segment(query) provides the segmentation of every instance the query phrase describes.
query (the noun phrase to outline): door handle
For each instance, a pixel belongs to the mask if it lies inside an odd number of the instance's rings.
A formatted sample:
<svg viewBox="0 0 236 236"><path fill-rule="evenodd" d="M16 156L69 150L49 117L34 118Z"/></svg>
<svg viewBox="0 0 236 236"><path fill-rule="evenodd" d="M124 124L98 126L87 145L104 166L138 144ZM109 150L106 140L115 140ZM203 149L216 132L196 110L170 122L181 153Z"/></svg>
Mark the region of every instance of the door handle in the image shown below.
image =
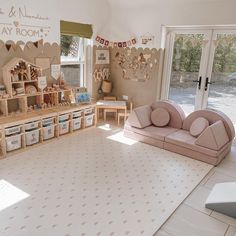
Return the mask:
<svg viewBox="0 0 236 236"><path fill-rule="evenodd" d="M200 75L199 80L194 80L192 81L198 83L198 88L200 91L201 87L202 77Z"/></svg>
<svg viewBox="0 0 236 236"><path fill-rule="evenodd" d="M205 90L206 92L208 88L208 84L213 84L215 82L209 82L209 78L207 76L205 84Z"/></svg>

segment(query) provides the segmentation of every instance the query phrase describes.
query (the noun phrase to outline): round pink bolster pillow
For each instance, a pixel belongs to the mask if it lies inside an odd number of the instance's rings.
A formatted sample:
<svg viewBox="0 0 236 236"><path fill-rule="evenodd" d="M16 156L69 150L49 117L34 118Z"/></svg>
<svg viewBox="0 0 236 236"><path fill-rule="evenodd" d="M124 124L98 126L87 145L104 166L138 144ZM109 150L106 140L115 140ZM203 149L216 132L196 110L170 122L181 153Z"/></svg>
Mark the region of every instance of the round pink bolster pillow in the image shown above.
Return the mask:
<svg viewBox="0 0 236 236"><path fill-rule="evenodd" d="M152 110L151 116L151 120L154 125L158 127L163 127L167 125L169 123L170 119L170 115L168 111L166 109L162 108L156 108L153 112Z"/></svg>
<svg viewBox="0 0 236 236"><path fill-rule="evenodd" d="M190 128L190 134L195 137L198 137L209 125L209 121L206 119L202 117L198 117L200 118L195 119L191 125Z"/></svg>

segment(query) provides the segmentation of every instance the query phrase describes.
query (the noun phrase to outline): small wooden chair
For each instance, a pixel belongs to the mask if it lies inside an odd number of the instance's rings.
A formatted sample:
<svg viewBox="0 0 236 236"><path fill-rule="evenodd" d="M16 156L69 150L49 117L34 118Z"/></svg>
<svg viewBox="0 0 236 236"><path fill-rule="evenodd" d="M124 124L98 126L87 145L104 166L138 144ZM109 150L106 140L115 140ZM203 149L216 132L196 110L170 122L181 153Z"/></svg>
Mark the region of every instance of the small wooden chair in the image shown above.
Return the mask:
<svg viewBox="0 0 236 236"><path fill-rule="evenodd" d="M114 113L115 115L116 121L117 119L117 109L107 108L106 107L103 111L104 121L106 121L107 113ZM116 97L108 96L110 97L106 96L108 97L104 97L104 100L111 101L116 101Z"/></svg>
<svg viewBox="0 0 236 236"><path fill-rule="evenodd" d="M123 117L124 117L124 122L126 120L132 111L133 107L133 103L131 102L129 102L129 108L126 112L126 118L125 116L125 112L124 111L118 112L118 127L120 124L120 118Z"/></svg>

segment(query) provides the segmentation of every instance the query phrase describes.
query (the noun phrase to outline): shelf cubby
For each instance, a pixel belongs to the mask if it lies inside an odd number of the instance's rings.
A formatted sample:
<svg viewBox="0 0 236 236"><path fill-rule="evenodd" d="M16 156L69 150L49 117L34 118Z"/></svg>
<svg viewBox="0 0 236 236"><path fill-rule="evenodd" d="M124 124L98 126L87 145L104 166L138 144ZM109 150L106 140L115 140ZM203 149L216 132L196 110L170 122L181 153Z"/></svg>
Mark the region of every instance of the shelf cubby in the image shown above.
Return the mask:
<svg viewBox="0 0 236 236"><path fill-rule="evenodd" d="M26 111L26 98L25 96L21 96L23 97L19 97L10 99L7 100L7 115L11 115L16 114L25 113Z"/></svg>
<svg viewBox="0 0 236 236"><path fill-rule="evenodd" d="M54 91L56 92L44 92L43 95L43 103L47 104L51 104L52 107L54 107L58 106L58 92Z"/></svg>
<svg viewBox="0 0 236 236"><path fill-rule="evenodd" d="M69 90L65 90L63 91L59 91L58 94L58 99L59 105L61 103L70 101L71 91Z"/></svg>
<svg viewBox="0 0 236 236"><path fill-rule="evenodd" d="M8 114L8 106L7 101L5 98L4 100L0 100L0 117L3 116L7 116Z"/></svg>
<svg viewBox="0 0 236 236"><path fill-rule="evenodd" d="M34 109L36 106L36 109L41 109L42 101L43 103L42 98L42 94L35 94L37 95L33 95L27 96L27 108L29 112L31 107L32 109L36 110Z"/></svg>

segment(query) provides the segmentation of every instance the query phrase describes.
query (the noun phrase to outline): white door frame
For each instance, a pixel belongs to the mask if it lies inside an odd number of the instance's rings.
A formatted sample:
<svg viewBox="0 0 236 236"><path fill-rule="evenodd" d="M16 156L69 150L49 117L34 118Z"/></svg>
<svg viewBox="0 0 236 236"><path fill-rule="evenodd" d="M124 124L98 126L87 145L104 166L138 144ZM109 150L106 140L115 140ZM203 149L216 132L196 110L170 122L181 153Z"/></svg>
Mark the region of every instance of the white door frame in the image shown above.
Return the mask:
<svg viewBox="0 0 236 236"><path fill-rule="evenodd" d="M165 32L165 37L161 38L164 42L165 48L164 62L163 69L162 79L161 94L161 99L168 99L171 74L173 55L174 43L176 34L205 34L205 40L209 41L203 45L201 60L200 69L198 79L201 75L202 78L201 89L199 90L196 85L196 91L195 110L199 109L206 108L208 99L209 89L209 84L206 92L205 89L206 78L209 77L209 83L211 79L212 69L214 58L215 47L212 41L216 39L218 33L224 33L236 33L236 25L230 25L226 26L191 26L193 27L187 26L178 27L170 26L162 26L166 29L162 31Z"/></svg>
<svg viewBox="0 0 236 236"><path fill-rule="evenodd" d="M212 73L214 60L216 47L215 43L213 43L215 39L216 41L217 39L217 35L222 34L228 34L228 35L232 34L236 35L236 27L235 27L231 29L225 29L227 30L221 29L217 29L213 30L211 41L211 47L210 47L208 63L206 76L209 80L210 83L212 79ZM206 108L208 103L209 94L210 88L211 85L209 83L207 90L204 89L203 97L202 108ZM204 86L205 88L205 84L204 82Z"/></svg>

